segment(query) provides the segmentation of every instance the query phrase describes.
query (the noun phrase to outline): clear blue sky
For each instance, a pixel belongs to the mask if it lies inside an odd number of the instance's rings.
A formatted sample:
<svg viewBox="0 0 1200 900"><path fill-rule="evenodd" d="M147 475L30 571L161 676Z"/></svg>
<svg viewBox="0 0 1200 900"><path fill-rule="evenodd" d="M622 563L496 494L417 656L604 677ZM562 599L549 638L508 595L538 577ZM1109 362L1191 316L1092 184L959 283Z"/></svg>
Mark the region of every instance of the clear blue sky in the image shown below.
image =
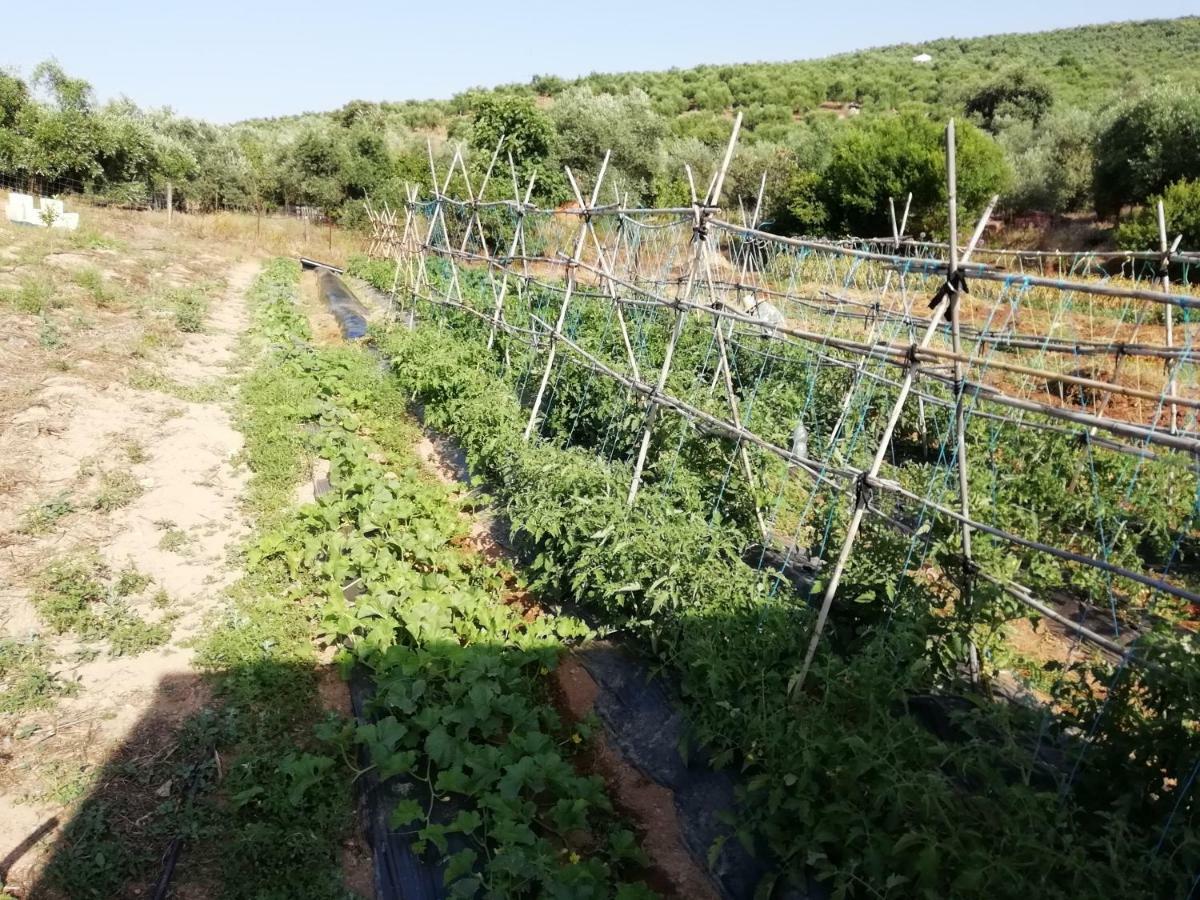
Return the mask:
<svg viewBox="0 0 1200 900"><path fill-rule="evenodd" d="M254 0L63 0L9 4L3 18L5 49L0 66L28 73L38 61L54 55L71 74L89 79L102 99L125 94L144 106L170 105L180 113L220 121L334 108L351 99L392 100L449 96L467 87L528 80L533 74L581 75L589 72L656 69L697 64L811 58L871 46L1014 31L1034 31L1087 23L1177 16L1197 13L1197 2L1089 0L1008 0L986 3L963 0L910 3L880 0L811 3L624 0L507 2L376 0L261 2Z"/></svg>

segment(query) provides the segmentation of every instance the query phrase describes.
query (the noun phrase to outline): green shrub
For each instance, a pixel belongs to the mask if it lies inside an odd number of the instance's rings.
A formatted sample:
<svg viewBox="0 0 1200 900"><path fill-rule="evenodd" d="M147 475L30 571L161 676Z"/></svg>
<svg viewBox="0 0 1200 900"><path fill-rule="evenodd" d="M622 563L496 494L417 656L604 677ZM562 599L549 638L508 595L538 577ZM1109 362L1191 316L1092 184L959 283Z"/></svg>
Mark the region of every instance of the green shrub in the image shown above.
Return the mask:
<svg viewBox="0 0 1200 900"><path fill-rule="evenodd" d="M889 197L899 198L913 192L910 232L924 231L945 235L947 218L947 190L943 124L912 112L873 118L846 129L837 140L831 160L822 177L819 195L829 215L829 224L837 231L860 236L876 236L889 233L887 202ZM960 227L967 227L982 212L990 195L1004 191L1012 174L996 142L977 128L964 121L957 126L957 185Z"/></svg>
<svg viewBox="0 0 1200 900"><path fill-rule="evenodd" d="M179 331L186 333L197 333L203 330L204 324L208 314L209 304L203 293L196 289L179 289L172 293L172 305L174 309L174 319L176 327Z"/></svg>
<svg viewBox="0 0 1200 900"><path fill-rule="evenodd" d="M1160 246L1160 236L1157 218L1157 203L1162 200L1166 223L1168 244L1172 243L1179 234L1183 236L1181 247L1186 250L1200 248L1200 179L1177 181L1168 186L1163 193L1147 198L1143 206L1134 217L1122 223L1116 231L1116 240L1122 248L1132 250L1158 250Z"/></svg>
<svg viewBox="0 0 1200 900"><path fill-rule="evenodd" d="M1114 216L1123 207L1164 191L1172 183L1196 176L1200 169L1200 93L1175 85L1157 86L1129 100L1117 108L1097 138L1094 175L1095 207L1100 216Z"/></svg>

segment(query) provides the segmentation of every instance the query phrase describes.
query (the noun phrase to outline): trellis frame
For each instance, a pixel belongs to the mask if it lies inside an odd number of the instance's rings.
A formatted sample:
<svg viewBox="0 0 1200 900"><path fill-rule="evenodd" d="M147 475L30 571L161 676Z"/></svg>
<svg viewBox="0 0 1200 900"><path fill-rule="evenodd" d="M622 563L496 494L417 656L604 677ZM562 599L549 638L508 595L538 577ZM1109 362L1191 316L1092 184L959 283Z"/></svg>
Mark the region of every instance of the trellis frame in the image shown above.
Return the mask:
<svg viewBox="0 0 1200 900"><path fill-rule="evenodd" d="M571 172L567 172L578 207L557 212L581 217L572 253L540 261L560 265L566 273L566 291L554 326L539 318L534 319L551 337L537 395L524 435L530 440L558 349L569 351L574 361L625 386L631 392L645 398L646 410L628 501L634 503L642 479L655 417L660 408L668 408L735 441L739 460L747 460L746 446L755 446L782 459L816 479L851 493L858 525L867 511L884 514L870 506L870 492L884 491L924 505L956 522L961 534L964 582L974 582L970 534L976 529L1006 541L1101 570L1186 599L1200 598L1165 582L1100 560L1033 541L972 519L966 480L965 395L980 398L1016 411L1034 412L1094 431L1104 429L1114 436L1109 447L1152 459L1149 443L1198 456L1200 443L1192 434L1159 431L1109 417L1071 410L1008 395L965 375L974 358L963 353L962 336L967 333L956 312L957 279L963 276L986 281L1013 283L1014 275L971 261L992 207L988 207L961 258L953 245L949 264L927 259L916 259L910 271L925 278L941 269L947 289L928 319L903 313L905 320L925 326L922 338L908 347L876 341L874 329L866 342L831 338L785 324L772 329L778 336L861 354L856 371L870 358L901 369L900 393L870 467L864 471L849 469L831 473L830 467L763 440L740 421L737 401L732 395L722 321L732 327L756 324L755 318L727 308L719 298L728 289L740 298L749 270L745 261L733 284L714 277L708 254L713 253L713 232L884 263L894 262L899 256L859 249L851 244L783 238L758 230L761 191L753 214L738 227L720 218L720 196L740 127L740 117L702 203L693 192L691 208L629 208L618 195L616 204L597 205L608 156L587 203ZM905 402L913 392L922 407L928 397L914 387L919 379L932 379L951 387L954 410L954 432L959 472L959 507L956 511L914 495L878 477L881 462ZM625 327L621 338L634 377L616 371L563 333L567 307L581 271L595 275L601 293L624 325L623 307L649 304L667 310L673 319L663 361L653 385L642 379ZM529 283L529 257L524 247L525 218L531 212L532 178L522 200L510 157L515 192L511 201L483 201L482 194L467 201L479 236L478 208L507 206L518 219L507 259L496 259L481 239L483 253L468 253L466 238L458 248L450 247L444 209L450 174L440 188L430 152L434 199L426 243L405 249L422 258L429 253L450 259L450 287L441 298L431 297L428 277L414 279L411 299L445 303L480 316L464 302L458 283L458 264L482 264L502 270L501 286L491 315L490 347L498 330L519 334L502 316L502 298L515 263L522 267L517 285ZM602 216L633 217L688 213L693 234L689 264L676 297L668 298L616 272L616 256L607 252L595 230L595 220ZM711 316L719 356L715 378L723 380L730 407L729 419L716 418L668 394L664 389L684 323L690 314ZM1171 293L1167 281L1159 291L1022 275L1018 283L1142 301L1186 309L1200 307L1200 299ZM1125 354L1162 358L1172 371L1191 359L1190 344L1180 348L1168 340L1165 347L1119 343L1051 343L1044 338L1035 342L1042 351L1098 353L1112 352L1118 345ZM1162 400L1175 409L1200 407L1200 401L1176 394L1174 378L1161 394L1098 379L1067 375L1065 382L1116 394ZM793 680L793 690L802 687L837 585L837 568L823 600L804 665ZM971 328L972 339L981 347L1034 345L1035 336L989 335ZM1060 375L1043 369L996 361L988 365L1028 377ZM1045 607L1018 584L1000 584L1005 591L1041 614ZM903 235L908 205L901 223L896 223L894 202L889 202L893 252L908 243ZM1079 636L1113 653L1120 647L1074 622L1070 626ZM948 314L952 345L950 351L929 346ZM947 158L952 207L956 214L951 124ZM853 550L855 526L848 534L839 557L839 569ZM921 367L923 363L950 364L953 376ZM442 223L443 246L431 245L435 222ZM583 251L589 237L595 249L595 264L588 263ZM465 168L460 146L450 164ZM1177 241L1161 258L1176 260ZM743 465L745 477L753 484L753 471ZM964 598L970 603L970 584L963 584ZM620 246L622 232L619 228L613 248ZM1140 446L1121 445L1122 439L1136 441ZM413 267L427 277L422 262ZM760 528L766 529L759 510Z"/></svg>

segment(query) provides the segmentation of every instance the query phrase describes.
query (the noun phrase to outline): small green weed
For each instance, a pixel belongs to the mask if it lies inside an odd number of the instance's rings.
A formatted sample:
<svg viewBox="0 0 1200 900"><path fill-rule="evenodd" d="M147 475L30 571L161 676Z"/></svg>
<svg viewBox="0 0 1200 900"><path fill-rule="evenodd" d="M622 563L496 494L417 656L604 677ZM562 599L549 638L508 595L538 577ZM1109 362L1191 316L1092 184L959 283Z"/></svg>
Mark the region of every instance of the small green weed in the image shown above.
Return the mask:
<svg viewBox="0 0 1200 900"><path fill-rule="evenodd" d="M94 267L90 267L77 271L73 277L74 283L90 294L99 307L106 308L113 306L119 298L118 292L105 279L102 273Z"/></svg>
<svg viewBox="0 0 1200 900"><path fill-rule="evenodd" d="M111 512L129 505L143 493L143 487L131 473L125 470L119 470L104 473L98 492L92 503L93 509L105 512Z"/></svg>
<svg viewBox="0 0 1200 900"><path fill-rule="evenodd" d="M176 327L179 331L186 333L197 333L203 330L205 319L207 318L209 305L205 296L199 291L195 289L178 289L171 292L171 298L174 309L174 319Z"/></svg>
<svg viewBox="0 0 1200 900"><path fill-rule="evenodd" d="M40 591L34 596L34 604L43 621L56 633L75 632L85 639L99 636L99 619L94 610L106 602L109 593L102 579L107 573L102 564L93 559L69 559L52 563L40 576Z"/></svg>
<svg viewBox="0 0 1200 900"><path fill-rule="evenodd" d="M124 606L115 606L109 613L104 623L106 629L110 652L114 656L132 656L163 645L171 638L171 628L168 621L149 623Z"/></svg>
<svg viewBox="0 0 1200 900"><path fill-rule="evenodd" d="M83 764L59 760L53 760L45 765L38 774L45 786L37 795L38 800L58 806L66 806L83 796L93 781L95 773Z"/></svg>
<svg viewBox="0 0 1200 900"><path fill-rule="evenodd" d="M57 325L54 321L43 314L42 320L39 331L39 345L45 349L56 349L62 345L62 335Z"/></svg>
<svg viewBox="0 0 1200 900"><path fill-rule="evenodd" d="M35 505L26 511L22 517L21 533L32 535L44 533L52 529L59 520L74 511L74 506L69 492L62 492L54 497Z"/></svg>
<svg viewBox="0 0 1200 900"><path fill-rule="evenodd" d="M126 597L140 593L152 582L152 578L138 571L131 563L120 572L114 588L117 596Z"/></svg>
<svg viewBox="0 0 1200 900"><path fill-rule="evenodd" d="M40 314L54 305L51 299L52 295L52 290L48 280L25 277L18 288L0 291L0 305L7 306L20 313L35 314Z"/></svg>
<svg viewBox="0 0 1200 900"><path fill-rule="evenodd" d="M11 638L0 638L0 713L18 713L49 707L56 697L73 693L78 689L74 683L63 681L48 668L53 658L45 644L38 640L21 641Z"/></svg>
<svg viewBox="0 0 1200 900"><path fill-rule="evenodd" d="M139 441L133 438L126 438L121 443L121 447L130 463L135 465L147 462L150 458L143 444Z"/></svg>
<svg viewBox="0 0 1200 900"><path fill-rule="evenodd" d="M165 532L158 545L159 549L169 552L178 553L182 554L186 552L192 542L191 536L181 529L176 528L172 528Z"/></svg>

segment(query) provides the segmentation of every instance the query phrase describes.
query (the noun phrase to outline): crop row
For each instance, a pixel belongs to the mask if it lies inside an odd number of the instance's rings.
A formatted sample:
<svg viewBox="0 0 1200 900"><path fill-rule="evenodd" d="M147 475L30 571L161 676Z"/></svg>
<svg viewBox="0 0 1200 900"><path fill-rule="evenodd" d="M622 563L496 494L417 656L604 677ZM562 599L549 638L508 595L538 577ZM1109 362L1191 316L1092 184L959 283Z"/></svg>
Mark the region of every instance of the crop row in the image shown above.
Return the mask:
<svg viewBox="0 0 1200 900"><path fill-rule="evenodd" d="M839 624L801 695L788 696L811 627L805 593L743 561L752 524L744 505L720 502L730 480L731 448L681 423L660 418L652 476L631 510L625 503L630 474L627 458L642 417L623 390L568 362L558 366L539 441L522 441L529 380L522 342L501 337L492 356L483 351L488 329L479 318L421 305L424 324L379 338L403 391L422 403L428 424L453 434L504 505L537 590L572 602L632 636L672 672L693 728L715 764L737 767L745 786L742 837L778 862L778 877L796 882L812 871L844 896L1112 896L1167 896L1186 884L1200 850L1191 829L1194 805L1179 787L1197 755L1191 641L1165 629L1142 638L1138 652L1145 665L1114 670L1102 662L1080 664L1058 684L1054 706L1005 706L976 697L957 697L965 618L932 582L897 577L913 553L955 556L952 533L924 540L880 527L871 529L849 577ZM769 417L774 389L822 395L811 409L810 441L828 434L846 385L846 370L767 360L747 352L730 363L750 394L749 368L777 370L769 391L758 373L761 422L781 433L787 420ZM711 405L699 390L708 334L688 328L670 387ZM572 339L621 352L601 310L581 301ZM896 471L913 484L945 477L920 447ZM841 499L816 493L805 501L821 510L826 535L840 528ZM1034 472L1031 445L995 441ZM642 331L652 348L665 323L650 320ZM1071 529L1059 510L1046 510L1047 526ZM999 547L982 559L1012 566ZM380 287L390 287L390 270L375 269ZM1070 580L1079 574L1061 571L1044 577ZM860 432L874 427L864 408ZM1032 440L1014 426L1013 440ZM1003 477L988 485L999 496Z"/></svg>

